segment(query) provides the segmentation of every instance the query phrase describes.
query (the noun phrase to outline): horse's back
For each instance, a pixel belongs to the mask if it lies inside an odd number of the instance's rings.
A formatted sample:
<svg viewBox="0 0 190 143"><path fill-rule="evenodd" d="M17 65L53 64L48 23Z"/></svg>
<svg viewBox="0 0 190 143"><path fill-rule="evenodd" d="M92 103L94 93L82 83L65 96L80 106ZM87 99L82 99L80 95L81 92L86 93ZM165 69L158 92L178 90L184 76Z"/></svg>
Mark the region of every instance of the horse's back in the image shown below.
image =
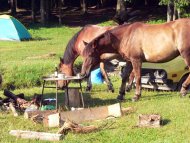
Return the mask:
<svg viewBox="0 0 190 143"><path fill-rule="evenodd" d="M142 57L144 61L153 62L165 62L170 60L174 58L180 54L180 50L184 48L190 47L190 31L189 33L190 25L190 19L181 19L167 23L159 24L147 24L138 22L126 27L126 31L128 31L126 35L123 40L124 42L127 41L124 47L128 47L128 52L127 50L128 55L131 55L131 53L135 56L140 56Z"/></svg>
<svg viewBox="0 0 190 143"><path fill-rule="evenodd" d="M171 22L157 25L148 25L144 26L143 41L143 52L144 50L146 60L151 61L156 61L163 62L168 61L178 56L183 49L190 48L190 19L180 19Z"/></svg>
<svg viewBox="0 0 190 143"><path fill-rule="evenodd" d="M81 30L80 34L77 39L75 44L76 50L80 53L82 53L83 49L85 48L84 41L88 43L92 41L95 38L107 31L115 27L113 26L114 27L108 26L109 27L104 26L92 25L87 25Z"/></svg>

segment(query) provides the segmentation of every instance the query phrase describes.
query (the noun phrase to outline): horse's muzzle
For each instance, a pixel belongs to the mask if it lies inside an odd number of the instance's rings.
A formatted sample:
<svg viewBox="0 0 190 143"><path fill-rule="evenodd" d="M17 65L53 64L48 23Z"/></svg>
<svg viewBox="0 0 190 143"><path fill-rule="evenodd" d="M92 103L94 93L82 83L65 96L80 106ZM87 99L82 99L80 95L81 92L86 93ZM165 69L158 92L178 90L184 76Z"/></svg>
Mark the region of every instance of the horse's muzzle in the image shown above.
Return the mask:
<svg viewBox="0 0 190 143"><path fill-rule="evenodd" d="M82 74L81 72L81 77L86 78L87 76L87 74L86 73Z"/></svg>
<svg viewBox="0 0 190 143"><path fill-rule="evenodd" d="M63 89L67 86L67 85L66 81L58 81L58 88Z"/></svg>

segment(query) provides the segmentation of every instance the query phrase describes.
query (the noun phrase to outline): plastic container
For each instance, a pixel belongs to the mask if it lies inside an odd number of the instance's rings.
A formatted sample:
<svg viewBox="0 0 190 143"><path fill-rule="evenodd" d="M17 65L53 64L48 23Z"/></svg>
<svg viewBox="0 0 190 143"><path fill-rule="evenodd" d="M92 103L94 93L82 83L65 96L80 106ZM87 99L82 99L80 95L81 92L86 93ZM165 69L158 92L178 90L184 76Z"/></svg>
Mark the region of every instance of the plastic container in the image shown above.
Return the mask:
<svg viewBox="0 0 190 143"><path fill-rule="evenodd" d="M42 111L47 110L55 110L56 109L54 105L42 105L43 106L39 109Z"/></svg>
<svg viewBox="0 0 190 143"><path fill-rule="evenodd" d="M103 82L103 78L100 68L98 68L92 71L91 72L91 80L92 84L102 84Z"/></svg>

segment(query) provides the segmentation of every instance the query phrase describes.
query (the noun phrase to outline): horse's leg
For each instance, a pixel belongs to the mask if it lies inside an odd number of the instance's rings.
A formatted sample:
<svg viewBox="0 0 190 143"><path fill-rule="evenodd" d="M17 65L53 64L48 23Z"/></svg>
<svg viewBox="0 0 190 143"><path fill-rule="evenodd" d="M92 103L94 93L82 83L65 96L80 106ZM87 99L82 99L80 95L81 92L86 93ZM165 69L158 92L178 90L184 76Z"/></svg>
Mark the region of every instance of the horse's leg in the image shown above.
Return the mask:
<svg viewBox="0 0 190 143"><path fill-rule="evenodd" d="M91 76L90 74L87 80L87 84L86 91L91 91L92 87Z"/></svg>
<svg viewBox="0 0 190 143"><path fill-rule="evenodd" d="M125 92L126 82L128 81L129 77L130 74L133 68L132 65L132 63L128 61L127 63L126 61L126 69L124 73L123 73L121 86L120 89L119 94L117 98L119 100L123 100L124 98Z"/></svg>
<svg viewBox="0 0 190 143"><path fill-rule="evenodd" d="M142 64L141 61L137 60L133 60L135 61L132 61L133 71L135 76L136 84L136 88L135 95L132 99L132 101L138 101L141 96L141 68Z"/></svg>
<svg viewBox="0 0 190 143"><path fill-rule="evenodd" d="M132 86L134 78L134 72L132 71L129 77L129 80L126 86L126 92L130 92L130 91L132 88ZM125 72L126 73L127 68L126 67L125 65L121 70L122 74L121 75L121 78Z"/></svg>
<svg viewBox="0 0 190 143"><path fill-rule="evenodd" d="M186 96L187 92L188 92L188 88L190 84L190 73L187 78L182 85L180 92L182 97ZM190 66L190 60L189 56L190 58L190 53L189 52L185 52L185 54L181 56L183 56L185 60L185 62L189 68Z"/></svg>
<svg viewBox="0 0 190 143"><path fill-rule="evenodd" d="M182 97L186 96L187 92L188 92L188 88L190 83L190 76L189 74L187 78L182 85L180 92Z"/></svg>
<svg viewBox="0 0 190 143"><path fill-rule="evenodd" d="M127 85L126 86L126 91L129 92L130 92L130 91L132 88L134 77L134 72L132 71L129 77L129 80Z"/></svg>
<svg viewBox="0 0 190 143"><path fill-rule="evenodd" d="M110 79L109 78L106 71L105 72L105 67L103 62L100 62L100 66L101 72L107 84L108 88L109 91L114 92L114 89Z"/></svg>

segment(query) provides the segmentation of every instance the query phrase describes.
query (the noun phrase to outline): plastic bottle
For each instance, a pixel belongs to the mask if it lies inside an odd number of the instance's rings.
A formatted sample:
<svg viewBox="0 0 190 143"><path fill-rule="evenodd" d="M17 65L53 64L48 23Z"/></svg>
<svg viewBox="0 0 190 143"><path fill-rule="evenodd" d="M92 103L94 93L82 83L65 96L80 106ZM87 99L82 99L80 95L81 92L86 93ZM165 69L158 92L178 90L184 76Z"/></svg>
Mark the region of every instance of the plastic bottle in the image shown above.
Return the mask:
<svg viewBox="0 0 190 143"><path fill-rule="evenodd" d="M58 77L58 69L59 68L55 67L55 72L54 73L55 77Z"/></svg>

